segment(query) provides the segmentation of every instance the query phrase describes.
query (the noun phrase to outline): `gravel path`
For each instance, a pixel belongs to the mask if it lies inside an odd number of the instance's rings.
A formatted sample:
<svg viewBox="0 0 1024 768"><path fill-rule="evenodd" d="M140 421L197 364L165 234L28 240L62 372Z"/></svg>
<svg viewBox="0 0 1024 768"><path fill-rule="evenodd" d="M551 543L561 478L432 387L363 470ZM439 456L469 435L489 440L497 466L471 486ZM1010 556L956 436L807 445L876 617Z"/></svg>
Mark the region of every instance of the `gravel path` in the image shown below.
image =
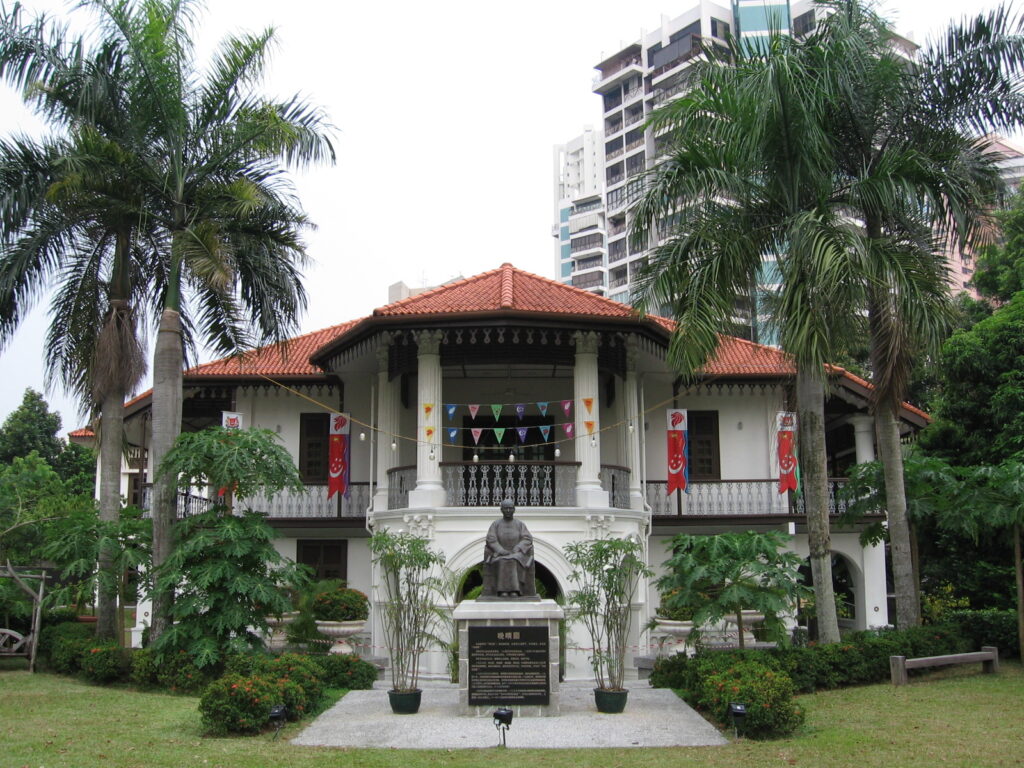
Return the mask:
<svg viewBox="0 0 1024 768"><path fill-rule="evenodd" d="M650 689L644 681L633 683L624 714L599 714L594 707L592 686L582 683L564 683L561 688L561 715L554 717L524 717L515 719L506 737L508 748L561 748L648 747L720 745L727 743L718 731L668 689ZM425 685L420 712L414 716L391 714L384 682L371 691L351 691L333 707L321 715L291 743L308 746L438 749L488 748L497 745L498 735L491 718L458 715L458 691L455 685Z"/></svg>

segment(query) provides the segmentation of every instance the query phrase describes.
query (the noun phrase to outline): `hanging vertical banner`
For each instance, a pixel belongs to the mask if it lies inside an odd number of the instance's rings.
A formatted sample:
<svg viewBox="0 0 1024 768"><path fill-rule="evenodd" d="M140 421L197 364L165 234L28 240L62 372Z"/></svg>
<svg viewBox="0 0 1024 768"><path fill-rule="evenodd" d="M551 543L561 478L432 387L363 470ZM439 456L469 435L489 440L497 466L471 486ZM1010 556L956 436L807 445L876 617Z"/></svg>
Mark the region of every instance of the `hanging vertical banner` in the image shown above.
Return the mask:
<svg viewBox="0 0 1024 768"><path fill-rule="evenodd" d="M561 403L564 413L567 418L571 416L572 400L562 400Z"/></svg>
<svg viewBox="0 0 1024 768"><path fill-rule="evenodd" d="M667 493L670 494L677 490L688 492L688 440L687 411L683 409L667 409L667 468L668 472L667 485Z"/></svg>
<svg viewBox="0 0 1024 768"><path fill-rule="evenodd" d="M494 428L493 431L495 435L496 439L499 444L502 442L503 438L506 428Z"/></svg>
<svg viewBox="0 0 1024 768"><path fill-rule="evenodd" d="M525 443L527 436L528 431L529 427L517 427L516 430L521 443Z"/></svg>
<svg viewBox="0 0 1024 768"><path fill-rule="evenodd" d="M798 462L796 456L796 414L792 412L777 412L777 447L779 467L779 482L778 493L781 494L789 490L797 491L798 487Z"/></svg>
<svg viewBox="0 0 1024 768"><path fill-rule="evenodd" d="M518 419L521 420L524 418L525 412L525 404L517 403L515 405L515 409Z"/></svg>
<svg viewBox="0 0 1024 768"><path fill-rule="evenodd" d="M565 422L563 426L565 437L572 438L574 434L574 424L571 422Z"/></svg>
<svg viewBox="0 0 1024 768"><path fill-rule="evenodd" d="M594 431L595 425L595 421L588 420L583 422L584 424L588 435L592 435Z"/></svg>
<svg viewBox="0 0 1024 768"><path fill-rule="evenodd" d="M328 492L328 500L338 491L347 499L350 493L350 422L348 414L330 413L329 418Z"/></svg>
<svg viewBox="0 0 1024 768"><path fill-rule="evenodd" d="M541 432L544 441L547 442L549 439L551 429L551 425L541 425L539 428Z"/></svg>
<svg viewBox="0 0 1024 768"><path fill-rule="evenodd" d="M446 404L445 407L449 421L453 418L457 410L457 405L453 404Z"/></svg>
<svg viewBox="0 0 1024 768"><path fill-rule="evenodd" d="M470 404L467 406L470 413L472 419L475 420L476 417L479 410L480 406L479 404Z"/></svg>
<svg viewBox="0 0 1024 768"><path fill-rule="evenodd" d="M548 408L549 403L547 400L542 402L537 402L536 404L542 416L546 416Z"/></svg>
<svg viewBox="0 0 1024 768"><path fill-rule="evenodd" d="M228 429L241 429L243 421L243 413L222 411L222 427Z"/></svg>
<svg viewBox="0 0 1024 768"><path fill-rule="evenodd" d="M459 432L458 428L450 428L446 431L448 431L448 436L450 441L453 445L457 443L456 442L458 437L458 432Z"/></svg>
<svg viewBox="0 0 1024 768"><path fill-rule="evenodd" d="M502 404L491 404L490 408L491 408L493 416L496 421L500 419L501 412L503 407Z"/></svg>
<svg viewBox="0 0 1024 768"><path fill-rule="evenodd" d="M434 407L434 403L424 403L423 405L424 413L425 418L429 418L432 412Z"/></svg>
<svg viewBox="0 0 1024 768"><path fill-rule="evenodd" d="M582 398L582 401L585 407L588 414L592 413L592 410L594 402L594 397L588 397L586 398Z"/></svg>
<svg viewBox="0 0 1024 768"><path fill-rule="evenodd" d="M471 433L474 440L474 444L478 444L483 431L483 428L471 428Z"/></svg>

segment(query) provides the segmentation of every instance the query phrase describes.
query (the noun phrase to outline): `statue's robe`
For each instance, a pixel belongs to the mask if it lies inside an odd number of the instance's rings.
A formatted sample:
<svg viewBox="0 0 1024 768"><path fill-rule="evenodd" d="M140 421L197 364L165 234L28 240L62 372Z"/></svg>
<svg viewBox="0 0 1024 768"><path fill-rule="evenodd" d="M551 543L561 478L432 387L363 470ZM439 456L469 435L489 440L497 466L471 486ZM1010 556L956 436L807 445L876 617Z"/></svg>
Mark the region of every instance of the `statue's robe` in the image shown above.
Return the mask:
<svg viewBox="0 0 1024 768"><path fill-rule="evenodd" d="M516 519L508 520L501 518L490 524L486 539L484 562L491 565L495 580L494 590L496 594L507 594L532 595L536 594L534 585L529 583L528 572L534 561L532 537L524 523ZM509 554L498 554L503 551Z"/></svg>

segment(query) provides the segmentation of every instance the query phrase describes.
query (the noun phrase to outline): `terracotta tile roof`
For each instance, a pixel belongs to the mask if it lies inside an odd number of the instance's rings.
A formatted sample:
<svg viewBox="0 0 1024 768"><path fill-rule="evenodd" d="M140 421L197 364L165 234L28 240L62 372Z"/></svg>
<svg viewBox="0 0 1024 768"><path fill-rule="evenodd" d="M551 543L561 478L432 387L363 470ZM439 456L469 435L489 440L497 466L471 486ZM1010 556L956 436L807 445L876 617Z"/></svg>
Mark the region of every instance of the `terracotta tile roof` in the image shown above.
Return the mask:
<svg viewBox="0 0 1024 768"><path fill-rule="evenodd" d="M507 310L558 315L588 316L629 319L638 317L631 307L574 287L515 268L509 262L496 269L410 297L374 310L373 317L493 312Z"/></svg>
<svg viewBox="0 0 1024 768"><path fill-rule="evenodd" d="M68 433L68 438L91 438L95 437L94 431L88 427L84 427L72 431Z"/></svg>
<svg viewBox="0 0 1024 768"><path fill-rule="evenodd" d="M870 390L874 389L873 384L869 381L852 373L844 368L834 365L828 365L827 367L830 372L838 374L842 378L866 390ZM926 412L907 402L904 402L900 405L903 410L915 415L929 423L932 421L931 416Z"/></svg>
<svg viewBox="0 0 1024 768"><path fill-rule="evenodd" d="M344 334L361 321L357 319L295 337L280 343L259 348L241 355L224 358L190 368L183 373L186 379L213 377L233 377L258 375L297 376L319 376L324 372L312 364L310 358L315 350Z"/></svg>

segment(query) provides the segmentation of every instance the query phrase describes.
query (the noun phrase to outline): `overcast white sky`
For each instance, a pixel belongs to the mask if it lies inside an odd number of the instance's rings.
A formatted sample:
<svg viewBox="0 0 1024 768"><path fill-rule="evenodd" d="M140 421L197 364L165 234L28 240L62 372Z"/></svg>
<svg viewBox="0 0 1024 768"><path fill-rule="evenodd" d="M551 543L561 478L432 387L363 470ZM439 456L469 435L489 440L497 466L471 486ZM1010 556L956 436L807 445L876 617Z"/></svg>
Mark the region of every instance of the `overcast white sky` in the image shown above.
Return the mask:
<svg viewBox="0 0 1024 768"><path fill-rule="evenodd" d="M459 275L469 276L509 261L523 269L553 277L552 209L552 146L578 135L585 125L601 126L599 98L590 92L594 63L659 25L662 13L672 18L693 6L692 0L524 0L515 4L456 0L369 2L318 0L209 0L200 32L199 49L207 52L228 32L276 27L278 40L265 91L282 96L300 92L325 107L336 127L337 165L295 177L303 207L320 228L307 239L314 264L306 273L311 305L301 327L306 332L364 315L387 301L387 286L401 279L411 286L435 284ZM0 421L20 403L25 387L43 388L42 351L47 307L40 305L0 356ZM888 0L881 5L900 30L920 42L966 11L994 7L995 0ZM12 90L0 84L0 133L42 130ZM50 403L63 414L65 432L81 424L75 406L57 387L46 394ZM64 0L23 0L26 7L83 18Z"/></svg>

